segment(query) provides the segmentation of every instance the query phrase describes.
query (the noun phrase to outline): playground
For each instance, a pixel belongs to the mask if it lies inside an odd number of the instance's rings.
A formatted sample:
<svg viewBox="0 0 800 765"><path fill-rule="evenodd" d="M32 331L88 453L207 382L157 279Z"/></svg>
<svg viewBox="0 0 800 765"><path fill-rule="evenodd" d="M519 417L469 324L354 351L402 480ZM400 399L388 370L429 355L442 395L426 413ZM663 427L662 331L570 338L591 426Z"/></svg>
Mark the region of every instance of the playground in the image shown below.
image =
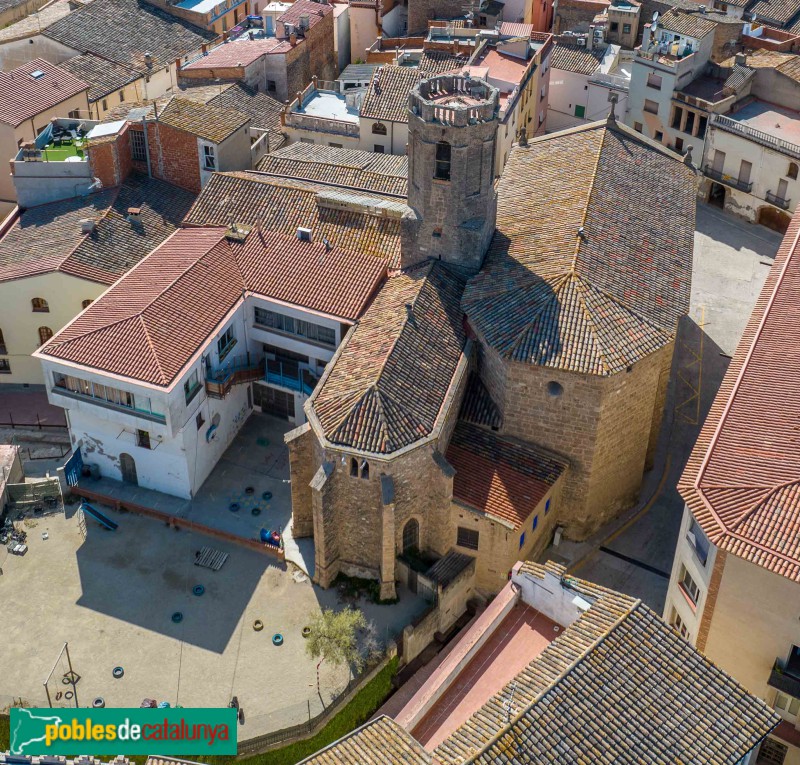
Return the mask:
<svg viewBox="0 0 800 765"><path fill-rule="evenodd" d="M224 706L236 695L245 715L240 740L303 722L320 713L349 681L349 669L322 663L320 696L316 686L316 663L306 655L302 630L312 616L324 607L344 608L336 590L319 590L297 568L262 553L187 530L178 531L152 519L95 505L99 516L79 511L77 503L61 511L24 519L30 552L21 558L0 550L0 600L4 607L4 644L0 656L0 707L20 698L30 706L58 705L76 704L92 706L100 700L107 706L139 706L144 699L186 706ZM381 643L392 637L424 610L428 604L406 591L396 606L380 606L358 601ZM77 680L73 685L62 682L68 667L62 648L67 642L70 662ZM276 632L283 637L281 646L273 643Z"/></svg>

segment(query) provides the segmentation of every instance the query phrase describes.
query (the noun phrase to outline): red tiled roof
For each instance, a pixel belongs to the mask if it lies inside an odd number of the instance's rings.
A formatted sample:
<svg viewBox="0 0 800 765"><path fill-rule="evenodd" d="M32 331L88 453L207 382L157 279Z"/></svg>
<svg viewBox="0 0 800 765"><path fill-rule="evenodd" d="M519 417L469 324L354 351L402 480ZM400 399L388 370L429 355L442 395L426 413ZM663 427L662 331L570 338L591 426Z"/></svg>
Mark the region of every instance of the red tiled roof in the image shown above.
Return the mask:
<svg viewBox="0 0 800 765"><path fill-rule="evenodd" d="M800 302L800 216L795 214L678 486L691 512L711 541L718 547L773 572L800 582L800 453L797 426L800 415L800 332L797 321L797 307Z"/></svg>
<svg viewBox="0 0 800 765"><path fill-rule="evenodd" d="M503 22L500 27L499 32L500 36L504 37L508 36L513 37L531 37L531 34L534 30L534 25L522 23Z"/></svg>
<svg viewBox="0 0 800 765"><path fill-rule="evenodd" d="M42 59L38 58L8 72L0 72L0 121L15 127L25 120L43 112L84 91L88 91L90 86L67 71ZM37 71L43 72L42 76L35 78L30 75Z"/></svg>
<svg viewBox="0 0 800 765"><path fill-rule="evenodd" d="M356 318L386 273L385 264L378 259L335 249L328 251L324 243L309 243L277 233L251 232L243 244L228 241L225 228L179 229L41 349L43 355L95 368L161 386L168 386L246 291L348 319Z"/></svg>
<svg viewBox="0 0 800 765"><path fill-rule="evenodd" d="M274 38L238 41L234 42L229 41L211 50L207 54L184 66L185 70L225 67L247 66L266 54L275 52L279 49L290 48L289 44L285 41Z"/></svg>
<svg viewBox="0 0 800 765"><path fill-rule="evenodd" d="M312 28L322 19L333 12L332 5L318 3L313 0L296 0L287 11L278 18L278 21L287 24L299 25L302 17L307 14L309 18L308 25L308 29Z"/></svg>
<svg viewBox="0 0 800 765"><path fill-rule="evenodd" d="M455 428L445 457L456 471L453 484L453 498L512 524L515 529L521 527L568 466L566 461L538 447L501 437L495 433L461 421Z"/></svg>

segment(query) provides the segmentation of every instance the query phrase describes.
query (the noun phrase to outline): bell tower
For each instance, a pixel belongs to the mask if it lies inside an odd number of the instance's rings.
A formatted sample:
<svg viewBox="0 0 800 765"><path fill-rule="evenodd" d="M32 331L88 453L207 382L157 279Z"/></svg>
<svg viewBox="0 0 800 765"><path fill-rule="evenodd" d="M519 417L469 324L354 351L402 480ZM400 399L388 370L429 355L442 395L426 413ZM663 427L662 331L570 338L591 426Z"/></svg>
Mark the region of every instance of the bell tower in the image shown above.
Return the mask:
<svg viewBox="0 0 800 765"><path fill-rule="evenodd" d="M468 275L479 270L494 230L496 213L496 194L494 188L494 167L499 106L499 91L484 81L463 74L445 74L419 81L409 94L409 145L408 212L403 220L402 265L406 267L429 258L446 261Z"/></svg>

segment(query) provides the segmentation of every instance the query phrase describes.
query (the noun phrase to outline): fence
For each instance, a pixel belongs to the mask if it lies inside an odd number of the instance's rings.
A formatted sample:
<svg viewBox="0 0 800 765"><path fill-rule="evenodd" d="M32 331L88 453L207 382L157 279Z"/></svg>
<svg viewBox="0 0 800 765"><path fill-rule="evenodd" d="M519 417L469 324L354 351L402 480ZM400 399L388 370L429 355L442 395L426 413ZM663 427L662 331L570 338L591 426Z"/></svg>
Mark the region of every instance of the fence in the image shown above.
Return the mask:
<svg viewBox="0 0 800 765"><path fill-rule="evenodd" d="M29 422L15 421L10 411L8 414L8 421L0 421L0 427L9 427L13 429L19 428L26 429L31 429L35 428L41 430L44 428L54 428L65 429L67 428L66 421L54 424L52 423L42 422L38 414L36 416L36 422Z"/></svg>
<svg viewBox="0 0 800 765"><path fill-rule="evenodd" d="M305 722L244 741L240 741L238 747L239 756L256 754L287 743L303 740L317 734L333 717L344 706L366 685L380 673L389 663L395 655L395 647L390 647L385 657L371 670L357 678L351 679L341 693L319 714Z"/></svg>
<svg viewBox="0 0 800 765"><path fill-rule="evenodd" d="M41 480L15 484L7 484L8 499L9 505L13 508L18 508L29 505L36 505L43 503L50 509L59 509L63 507L60 482L58 478L46 478Z"/></svg>

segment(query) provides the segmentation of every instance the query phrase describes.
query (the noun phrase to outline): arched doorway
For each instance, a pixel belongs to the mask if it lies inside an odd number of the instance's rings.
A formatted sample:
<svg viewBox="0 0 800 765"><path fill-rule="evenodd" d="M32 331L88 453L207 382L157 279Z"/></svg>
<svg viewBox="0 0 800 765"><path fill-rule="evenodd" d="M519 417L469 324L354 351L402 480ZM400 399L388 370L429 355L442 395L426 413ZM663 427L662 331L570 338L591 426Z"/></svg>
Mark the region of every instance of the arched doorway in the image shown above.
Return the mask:
<svg viewBox="0 0 800 765"><path fill-rule="evenodd" d="M721 209L724 209L726 191L725 187L721 184L713 182L710 187L708 197L708 203Z"/></svg>
<svg viewBox="0 0 800 765"><path fill-rule="evenodd" d="M122 481L129 484L138 485L137 475L135 462L132 456L126 453L122 453L120 456L120 466L122 477Z"/></svg>
<svg viewBox="0 0 800 765"><path fill-rule="evenodd" d="M402 545L402 550L404 553L412 550L419 550L419 524L417 520L412 517L406 524L403 530Z"/></svg>
<svg viewBox="0 0 800 765"><path fill-rule="evenodd" d="M763 206L758 210L757 222L762 225L778 232L784 235L788 228L791 218L789 214L771 206Z"/></svg>

